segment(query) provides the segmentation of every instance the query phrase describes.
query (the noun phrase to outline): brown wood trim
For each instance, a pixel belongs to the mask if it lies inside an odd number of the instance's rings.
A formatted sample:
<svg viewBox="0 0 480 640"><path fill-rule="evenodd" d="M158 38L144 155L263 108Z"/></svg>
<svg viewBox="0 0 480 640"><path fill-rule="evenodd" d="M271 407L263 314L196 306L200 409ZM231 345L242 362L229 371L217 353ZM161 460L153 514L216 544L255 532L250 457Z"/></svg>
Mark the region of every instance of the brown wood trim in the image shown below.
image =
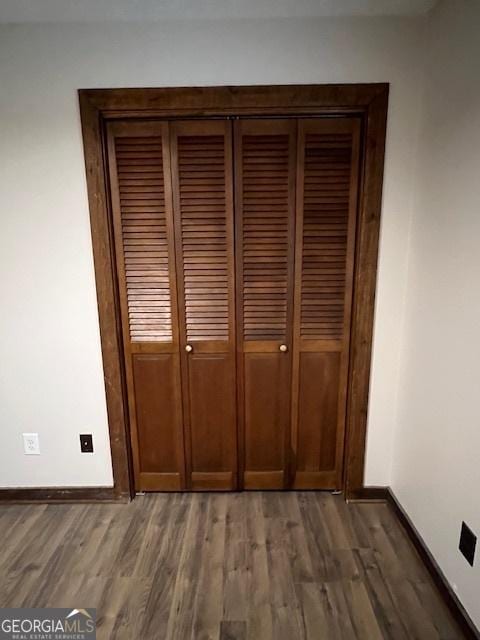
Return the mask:
<svg viewBox="0 0 480 640"><path fill-rule="evenodd" d="M232 486L235 486L236 482L236 477L235 479L236 472L227 471L223 472L191 472L191 489L194 491L231 491Z"/></svg>
<svg viewBox="0 0 480 640"><path fill-rule="evenodd" d="M317 490L327 490L336 491L336 471L297 471L293 483L292 488L298 490L308 490L312 489Z"/></svg>
<svg viewBox="0 0 480 640"><path fill-rule="evenodd" d="M138 490L142 492L159 490L164 491L181 491L184 486L181 473L169 472L160 473L154 472L140 472L137 482Z"/></svg>
<svg viewBox="0 0 480 640"><path fill-rule="evenodd" d="M359 213L357 224L357 246L356 251L352 316L350 364L347 407L345 467L344 484L346 498L364 486L364 469L369 391L373 333L377 267L382 193L388 99L388 89L374 97L366 112L364 139L363 175L360 180L360 190Z"/></svg>
<svg viewBox="0 0 480 640"><path fill-rule="evenodd" d="M114 494L120 499L134 495L133 474L131 468L131 459L129 429L126 407L126 395L123 366L121 320L119 315L118 292L115 271L115 260L113 232L107 197L107 177L104 153L104 128L100 111L90 101L84 93L80 92L80 105L90 216L92 243L93 249L103 364L114 483Z"/></svg>
<svg viewBox="0 0 480 640"><path fill-rule="evenodd" d="M475 625L450 585L445 575L430 551L425 542L391 489L385 487L386 499L416 550L430 575L442 598L467 640L480 640L480 632Z"/></svg>
<svg viewBox="0 0 480 640"><path fill-rule="evenodd" d="M276 113L293 115L332 112L349 113L362 111L369 106L376 97L388 92L388 83L365 83L359 84L249 86L156 88L110 89L82 89L79 94L106 118L120 118L142 116L169 116L186 117L238 115L247 113L263 115Z"/></svg>
<svg viewBox="0 0 480 640"><path fill-rule="evenodd" d="M16 488L0 489L0 503L59 503L82 502L88 503L99 502L115 502L117 501L128 502L130 496L119 496L113 487L46 487L42 488Z"/></svg>
<svg viewBox="0 0 480 640"><path fill-rule="evenodd" d="M351 353L348 390L344 484L346 498L355 497L355 492L363 488L363 477L376 278L388 96L388 83L371 84L208 87L137 89L84 89L79 91L96 279L100 327L113 467L115 496L134 496L129 431L122 354L121 327L118 312L118 290L114 268L115 261L105 167L105 126L108 121L123 118L194 118L236 115L250 116L356 115L362 118L364 154L360 182L360 194L351 336Z"/></svg>
<svg viewBox="0 0 480 640"><path fill-rule="evenodd" d="M276 471L244 471L244 488L248 490L254 489L255 490L278 490L278 487L281 487L285 485L285 480L286 472L283 470Z"/></svg>
<svg viewBox="0 0 480 640"><path fill-rule="evenodd" d="M368 486L352 491L348 498L348 502L384 502L388 500L388 488L386 487Z"/></svg>

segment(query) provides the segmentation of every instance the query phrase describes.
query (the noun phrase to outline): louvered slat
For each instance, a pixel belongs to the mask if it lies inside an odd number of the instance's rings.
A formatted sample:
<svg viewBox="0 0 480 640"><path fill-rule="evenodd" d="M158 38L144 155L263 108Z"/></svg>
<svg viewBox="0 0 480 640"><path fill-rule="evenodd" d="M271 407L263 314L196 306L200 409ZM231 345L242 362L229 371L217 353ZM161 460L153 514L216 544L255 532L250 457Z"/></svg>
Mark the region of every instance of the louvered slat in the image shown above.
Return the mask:
<svg viewBox="0 0 480 640"><path fill-rule="evenodd" d="M352 146L352 136L348 133L323 134L307 133L305 139L303 209L303 240L300 331L302 337L308 339L341 339L343 335L346 273L347 261L347 239L349 212L349 198Z"/></svg>
<svg viewBox="0 0 480 640"><path fill-rule="evenodd" d="M286 340L287 324L289 221L289 135L270 135L244 135L242 139L242 179L243 313L243 336L245 341L264 340Z"/></svg>
<svg viewBox="0 0 480 640"><path fill-rule="evenodd" d="M226 219L225 160L224 137L220 135L179 135L177 144L179 203L181 222L181 241L183 265L186 335L187 341L210 340L228 340L229 312L228 255Z"/></svg>
<svg viewBox="0 0 480 640"><path fill-rule="evenodd" d="M116 137L115 147L123 245L129 328L132 342L167 342L172 340L171 304L169 274L169 262L166 223L164 179L162 153L162 137Z"/></svg>

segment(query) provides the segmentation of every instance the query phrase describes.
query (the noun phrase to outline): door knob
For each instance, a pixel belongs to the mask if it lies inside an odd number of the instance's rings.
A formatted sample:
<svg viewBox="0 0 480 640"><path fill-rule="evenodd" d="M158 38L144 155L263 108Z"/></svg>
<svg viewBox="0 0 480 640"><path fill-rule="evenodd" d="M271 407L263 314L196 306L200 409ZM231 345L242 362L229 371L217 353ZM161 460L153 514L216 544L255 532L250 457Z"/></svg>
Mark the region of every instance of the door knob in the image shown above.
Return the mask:
<svg viewBox="0 0 480 640"><path fill-rule="evenodd" d="M288 348L287 345L283 344L281 346L280 344L279 350L282 352L287 352Z"/></svg>
<svg viewBox="0 0 480 640"><path fill-rule="evenodd" d="M193 347L191 345L187 344L185 347L185 351L188 353L192 352L193 351Z"/></svg>

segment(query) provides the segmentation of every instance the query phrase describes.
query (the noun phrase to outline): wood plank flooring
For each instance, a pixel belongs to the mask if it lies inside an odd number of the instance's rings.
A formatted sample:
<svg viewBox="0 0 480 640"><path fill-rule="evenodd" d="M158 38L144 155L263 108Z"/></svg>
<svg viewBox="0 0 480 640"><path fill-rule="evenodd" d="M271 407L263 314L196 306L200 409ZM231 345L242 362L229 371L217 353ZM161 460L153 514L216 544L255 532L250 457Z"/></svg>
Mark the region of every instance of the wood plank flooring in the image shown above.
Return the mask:
<svg viewBox="0 0 480 640"><path fill-rule="evenodd" d="M99 639L151 640L333 640L342 639L449 640L463 637L448 613L423 566L387 504L345 504L342 497L319 492L254 492L246 493L150 494L138 497L131 505L0 505L0 607L97 607Z"/></svg>

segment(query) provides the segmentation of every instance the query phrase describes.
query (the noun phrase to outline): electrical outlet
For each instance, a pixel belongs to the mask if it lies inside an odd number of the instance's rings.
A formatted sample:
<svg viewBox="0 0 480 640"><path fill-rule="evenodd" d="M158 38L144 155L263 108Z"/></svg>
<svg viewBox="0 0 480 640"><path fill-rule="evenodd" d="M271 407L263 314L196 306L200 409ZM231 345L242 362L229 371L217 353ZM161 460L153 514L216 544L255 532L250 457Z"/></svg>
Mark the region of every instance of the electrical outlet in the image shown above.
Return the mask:
<svg viewBox="0 0 480 640"><path fill-rule="evenodd" d="M40 455L39 437L37 433L23 433L24 451L25 455Z"/></svg>
<svg viewBox="0 0 480 640"><path fill-rule="evenodd" d="M467 526L465 522L462 522L462 525L460 538L459 549L471 566L475 565L474 564L475 553L477 538L470 528Z"/></svg>
<svg viewBox="0 0 480 640"><path fill-rule="evenodd" d="M80 436L81 452L86 453L93 453L94 449L93 448L93 438L92 434L80 434Z"/></svg>

